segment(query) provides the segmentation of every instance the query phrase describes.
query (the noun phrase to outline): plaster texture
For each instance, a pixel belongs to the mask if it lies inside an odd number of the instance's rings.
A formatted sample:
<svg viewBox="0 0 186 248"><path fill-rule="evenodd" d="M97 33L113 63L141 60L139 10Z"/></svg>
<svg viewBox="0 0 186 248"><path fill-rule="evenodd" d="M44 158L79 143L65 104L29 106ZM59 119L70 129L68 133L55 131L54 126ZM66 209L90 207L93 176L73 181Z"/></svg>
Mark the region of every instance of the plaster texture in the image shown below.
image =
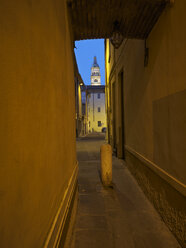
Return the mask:
<svg viewBox="0 0 186 248"><path fill-rule="evenodd" d="M109 119L111 128L114 118L113 114L115 111L116 131L116 137L114 137L113 130L114 129L110 128L112 138L116 140L117 145L119 150L119 138L120 140L119 128L121 125L121 117L119 101L120 88L118 84L120 71L123 71L123 83L125 144L135 151L154 163L181 183L186 184L186 169L185 164L186 160L185 145L186 125L185 127L186 117L185 111L186 101L185 73L186 57L185 49L186 39L186 33L182 31L184 27L186 20L185 14L186 4L184 0L176 1L172 7L167 7L151 32L146 42L146 46L149 50L148 65L144 67L144 41L140 40L124 40L123 44L118 50L114 50L112 46L109 51L109 41L106 42L106 61L107 81L110 91L110 102L113 98L112 86L115 82L115 88L116 110L112 105L108 106L111 108Z"/></svg>
<svg viewBox="0 0 186 248"><path fill-rule="evenodd" d="M13 247L30 248L43 247L61 202L63 198L76 163L75 142L75 113L73 49L65 0L45 0L29 1L0 0L0 7L0 103L0 135L1 139L0 148L0 248L7 248Z"/></svg>

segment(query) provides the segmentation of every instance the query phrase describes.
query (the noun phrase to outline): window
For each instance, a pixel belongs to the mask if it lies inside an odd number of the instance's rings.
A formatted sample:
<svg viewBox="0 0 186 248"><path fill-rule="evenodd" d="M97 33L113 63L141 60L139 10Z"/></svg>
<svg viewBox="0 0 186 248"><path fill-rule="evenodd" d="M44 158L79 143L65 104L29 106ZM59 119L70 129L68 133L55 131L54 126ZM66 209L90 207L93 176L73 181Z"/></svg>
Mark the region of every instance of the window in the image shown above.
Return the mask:
<svg viewBox="0 0 186 248"><path fill-rule="evenodd" d="M98 112L101 112L101 108L99 106L98 108Z"/></svg>
<svg viewBox="0 0 186 248"><path fill-rule="evenodd" d="M97 98L100 99L101 97L100 93L98 93Z"/></svg>
<svg viewBox="0 0 186 248"><path fill-rule="evenodd" d="M101 127L101 121L98 121L98 127Z"/></svg>
<svg viewBox="0 0 186 248"><path fill-rule="evenodd" d="M96 80L95 78L94 82L98 82L97 78Z"/></svg>

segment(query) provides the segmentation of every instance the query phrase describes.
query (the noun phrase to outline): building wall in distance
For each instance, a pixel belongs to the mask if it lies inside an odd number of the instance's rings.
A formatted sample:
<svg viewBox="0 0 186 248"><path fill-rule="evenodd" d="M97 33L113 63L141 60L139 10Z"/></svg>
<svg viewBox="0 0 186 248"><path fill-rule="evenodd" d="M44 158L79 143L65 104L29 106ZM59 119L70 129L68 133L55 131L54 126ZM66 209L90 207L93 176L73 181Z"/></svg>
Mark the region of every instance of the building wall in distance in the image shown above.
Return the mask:
<svg viewBox="0 0 186 248"><path fill-rule="evenodd" d="M76 164L75 137L75 98L73 62L73 48L71 39L65 0L26 1L22 0L1 0L0 17L0 89L0 135L1 139L0 150L0 248L12 247L25 248L43 247L50 231L55 217L66 192Z"/></svg>
<svg viewBox="0 0 186 248"><path fill-rule="evenodd" d="M110 104L111 111L108 111L110 126L110 132L116 143L118 149L120 145L120 134L119 129L121 125L121 114L118 107L119 89L119 76L121 71L123 71L123 80L124 88L123 92L124 102L124 124L125 156L127 164L148 196L155 205L170 228L175 234L180 242L185 248L185 230L184 223L186 204L185 198L186 194L185 188L186 182L186 155L185 151L186 121L186 86L185 82L186 74L185 70L186 60L185 52L186 50L186 32L183 31L186 23L186 0L175 1L173 7L167 7L159 19L146 41L146 45L149 49L149 54L147 66L144 66L145 42L141 40L125 40L118 50L112 51L113 48L109 50L109 43L107 39L106 44L106 69L108 97L111 97ZM116 116L116 138L113 134L113 112L112 103L113 97L112 86L115 82ZM158 177L150 177L152 170ZM115 70L111 71L114 64ZM158 180L159 177L164 180Z"/></svg>
<svg viewBox="0 0 186 248"><path fill-rule="evenodd" d="M101 132L103 127L107 127L106 122L105 103L105 93L92 93L88 95L87 111L88 117L88 128L89 132ZM102 122L101 123L101 126L98 126L98 121ZM100 98L98 98L98 94L100 94ZM98 112L98 108L100 108L100 112Z"/></svg>

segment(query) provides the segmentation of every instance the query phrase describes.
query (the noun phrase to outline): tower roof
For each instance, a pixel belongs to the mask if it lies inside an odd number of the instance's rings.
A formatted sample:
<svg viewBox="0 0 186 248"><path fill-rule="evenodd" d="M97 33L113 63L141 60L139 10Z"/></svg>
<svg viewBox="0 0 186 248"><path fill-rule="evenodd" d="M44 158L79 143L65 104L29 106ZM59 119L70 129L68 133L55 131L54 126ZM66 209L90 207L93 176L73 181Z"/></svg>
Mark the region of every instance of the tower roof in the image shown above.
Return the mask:
<svg viewBox="0 0 186 248"><path fill-rule="evenodd" d="M96 56L94 56L93 68L94 67L99 67L99 65L98 65Z"/></svg>

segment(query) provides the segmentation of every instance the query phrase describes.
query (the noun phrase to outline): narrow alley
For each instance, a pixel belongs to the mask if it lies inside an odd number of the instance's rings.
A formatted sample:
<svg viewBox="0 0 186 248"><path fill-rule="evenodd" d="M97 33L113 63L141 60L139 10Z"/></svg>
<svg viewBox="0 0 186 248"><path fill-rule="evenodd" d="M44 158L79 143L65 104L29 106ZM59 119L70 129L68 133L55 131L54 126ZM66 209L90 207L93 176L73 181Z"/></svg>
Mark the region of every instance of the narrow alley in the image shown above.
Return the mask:
<svg viewBox="0 0 186 248"><path fill-rule="evenodd" d="M100 175L100 147L104 142L104 135L100 133L101 134L90 134L86 137L78 138L77 143L77 152L79 164L79 175L78 180L79 196L77 212L72 237L68 244L68 247L73 248L101 248L105 247L110 248L141 248L145 247L158 248L176 248L180 247L176 240L159 216L151 204L147 199L133 177L125 166L124 161L113 156L113 188L106 188L102 186Z"/></svg>
<svg viewBox="0 0 186 248"><path fill-rule="evenodd" d="M186 248L186 89L186 0L8 0L0 0L0 151L0 248ZM100 161L100 147L104 142L109 151L108 156L104 156L108 162L105 167L113 162L113 176L109 187L103 187L101 180ZM111 171L106 173L106 178L110 177Z"/></svg>

